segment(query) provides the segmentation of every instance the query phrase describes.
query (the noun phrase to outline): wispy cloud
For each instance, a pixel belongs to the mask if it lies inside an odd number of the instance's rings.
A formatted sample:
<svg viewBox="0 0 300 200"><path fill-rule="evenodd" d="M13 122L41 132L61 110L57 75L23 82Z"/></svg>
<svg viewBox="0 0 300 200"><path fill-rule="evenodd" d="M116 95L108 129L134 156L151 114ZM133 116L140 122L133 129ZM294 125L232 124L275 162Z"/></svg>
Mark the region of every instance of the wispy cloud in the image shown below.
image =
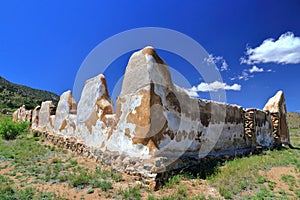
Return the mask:
<svg viewBox="0 0 300 200"><path fill-rule="evenodd" d="M210 55L206 58L204 58L204 61L209 63L213 63L217 65L220 69L220 71L224 71L228 70L228 65L225 59L221 56L215 56L212 54L208 54Z"/></svg>
<svg viewBox="0 0 300 200"><path fill-rule="evenodd" d="M271 38L264 40L262 44L259 46L255 48L247 48L247 50L244 57L241 58L241 63L245 63L249 65L260 63L272 63L270 62L281 64L295 64L300 63L300 37L295 37L293 33L292 32L288 32L286 33L281 35L278 40L275 41L273 38Z"/></svg>
<svg viewBox="0 0 300 200"><path fill-rule="evenodd" d="M270 69L265 70L264 68L260 68L255 65L253 65L252 68L248 69L244 69L240 75L230 78L230 80L244 80L246 81L250 79L250 78L254 78L254 73L269 72L274 72Z"/></svg>
<svg viewBox="0 0 300 200"><path fill-rule="evenodd" d="M218 81L214 81L216 82L208 83L202 82L198 85L186 90L189 95L194 97L198 97L198 93L196 92L216 92L220 90L225 90L240 91L241 89L241 85L237 84L229 85L225 83Z"/></svg>
<svg viewBox="0 0 300 200"><path fill-rule="evenodd" d="M228 70L228 65L225 60L222 61L221 69L219 70L224 71Z"/></svg>
<svg viewBox="0 0 300 200"><path fill-rule="evenodd" d="M258 68L258 67L254 65L251 69L249 69L250 74L251 73L260 72L264 72L264 69L262 68Z"/></svg>
<svg viewBox="0 0 300 200"><path fill-rule="evenodd" d="M241 74L234 77L230 78L231 81L236 80L245 80L245 81L249 80L249 79L254 77L254 75L250 75L248 72L248 70L243 70Z"/></svg>

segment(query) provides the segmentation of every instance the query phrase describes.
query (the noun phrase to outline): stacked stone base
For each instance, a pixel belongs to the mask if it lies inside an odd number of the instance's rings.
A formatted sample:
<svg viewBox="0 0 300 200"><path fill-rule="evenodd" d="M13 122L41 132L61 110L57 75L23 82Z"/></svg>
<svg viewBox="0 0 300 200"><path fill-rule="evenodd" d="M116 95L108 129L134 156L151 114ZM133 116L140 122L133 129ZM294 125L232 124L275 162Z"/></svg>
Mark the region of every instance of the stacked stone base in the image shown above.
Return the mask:
<svg viewBox="0 0 300 200"><path fill-rule="evenodd" d="M166 167L165 167L161 159L152 160L154 159L146 160L127 156L118 152L104 151L86 145L78 140L74 137L68 137L58 134L43 132L40 135L52 144L56 146L76 153L77 154L109 167L119 172L131 175L136 176L139 181L153 190L157 190L169 180L169 178L175 175L186 171L199 174L203 177L206 177L208 171L212 170L216 163L231 160L237 157L243 157L260 153L265 149L269 149L279 148L282 146L264 147L258 146L234 150L208 154L205 157L199 158L199 154L181 156L174 162Z"/></svg>
<svg viewBox="0 0 300 200"><path fill-rule="evenodd" d="M119 172L137 176L142 183L149 186L152 190L153 189L157 188L157 182L156 178L158 173L152 173L153 167L147 159L147 161L142 159L130 157L127 156L118 152L102 151L94 147L88 146L83 143L79 141L74 137L68 137L58 134L50 133L46 132L42 132L41 135L43 137L52 144L57 146L57 147L66 149L76 153L77 154L95 161L99 163L107 166Z"/></svg>

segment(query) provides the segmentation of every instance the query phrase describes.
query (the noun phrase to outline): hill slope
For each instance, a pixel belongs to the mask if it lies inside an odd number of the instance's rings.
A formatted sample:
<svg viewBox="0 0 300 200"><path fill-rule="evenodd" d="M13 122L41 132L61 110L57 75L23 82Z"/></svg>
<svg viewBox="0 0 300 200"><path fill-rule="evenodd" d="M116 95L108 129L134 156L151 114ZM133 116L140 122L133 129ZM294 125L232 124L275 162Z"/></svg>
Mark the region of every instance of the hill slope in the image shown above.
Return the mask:
<svg viewBox="0 0 300 200"><path fill-rule="evenodd" d="M59 99L59 96L53 93L46 91L35 89L25 86L12 83L0 76L0 108L17 108L25 104L27 109L32 109L38 105L40 105L42 101L48 100L52 100L56 106Z"/></svg>

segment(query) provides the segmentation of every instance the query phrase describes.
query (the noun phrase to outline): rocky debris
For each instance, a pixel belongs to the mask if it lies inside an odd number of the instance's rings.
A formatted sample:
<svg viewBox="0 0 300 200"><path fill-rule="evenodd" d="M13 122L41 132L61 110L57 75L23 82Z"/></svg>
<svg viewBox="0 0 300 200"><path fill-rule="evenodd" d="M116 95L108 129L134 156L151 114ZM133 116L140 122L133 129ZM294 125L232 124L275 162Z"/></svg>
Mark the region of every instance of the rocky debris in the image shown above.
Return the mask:
<svg viewBox="0 0 300 200"><path fill-rule="evenodd" d="M108 130L113 127L108 127L104 122L108 115L113 115L113 109L112 102L109 96L105 78L104 75L101 74L97 76L86 81L86 82L81 95L81 98L78 104L77 116L76 131L76 138L83 141L88 145L97 147L103 145L108 138Z"/></svg>
<svg viewBox="0 0 300 200"><path fill-rule="evenodd" d="M286 110L282 110L276 119L274 110L270 112L257 109L251 109L245 110L240 106L205 100L192 98L181 88L173 84L168 66L156 53L153 47L146 47L132 55L126 68L121 93L117 100L115 114L108 92L105 77L101 74L86 81L76 110L76 103L70 91L63 93L60 99L56 113L51 101L43 102L41 107L35 108L32 113L32 129L40 130L47 139L57 146L66 148L80 154L108 165L119 171L141 176L144 183L148 184L155 189L167 177L174 172L206 160L219 158L226 159L236 155L243 155L264 148L272 148L276 142L274 142L274 134L281 138L283 117ZM280 95L280 107L285 103Z"/></svg>
<svg viewBox="0 0 300 200"><path fill-rule="evenodd" d="M72 91L66 91L61 95L56 111L53 128L54 132L70 136L73 135L74 137L75 133L76 129L76 120L77 108L77 104L71 92Z"/></svg>
<svg viewBox="0 0 300 200"><path fill-rule="evenodd" d="M265 106L263 110L269 111L271 114L274 125L273 128L274 128L273 132L276 136L280 137L282 143L285 144L290 144L288 124L287 118L287 114L286 103L284 95L282 91L280 89L273 97L269 99Z"/></svg>

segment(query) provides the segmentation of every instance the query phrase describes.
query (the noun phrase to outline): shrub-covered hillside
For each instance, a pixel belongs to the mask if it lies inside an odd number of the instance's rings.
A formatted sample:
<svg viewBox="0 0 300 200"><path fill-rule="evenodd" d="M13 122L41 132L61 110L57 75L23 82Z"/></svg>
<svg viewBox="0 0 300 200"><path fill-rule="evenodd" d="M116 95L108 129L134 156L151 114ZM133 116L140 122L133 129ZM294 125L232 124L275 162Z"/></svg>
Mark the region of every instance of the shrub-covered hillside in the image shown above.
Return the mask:
<svg viewBox="0 0 300 200"><path fill-rule="evenodd" d="M52 100L56 106L59 99L59 96L53 93L46 91L35 89L29 87L16 84L10 82L0 76L0 109L5 108L17 108L25 104L27 109L31 109L41 104L42 101L48 100Z"/></svg>

